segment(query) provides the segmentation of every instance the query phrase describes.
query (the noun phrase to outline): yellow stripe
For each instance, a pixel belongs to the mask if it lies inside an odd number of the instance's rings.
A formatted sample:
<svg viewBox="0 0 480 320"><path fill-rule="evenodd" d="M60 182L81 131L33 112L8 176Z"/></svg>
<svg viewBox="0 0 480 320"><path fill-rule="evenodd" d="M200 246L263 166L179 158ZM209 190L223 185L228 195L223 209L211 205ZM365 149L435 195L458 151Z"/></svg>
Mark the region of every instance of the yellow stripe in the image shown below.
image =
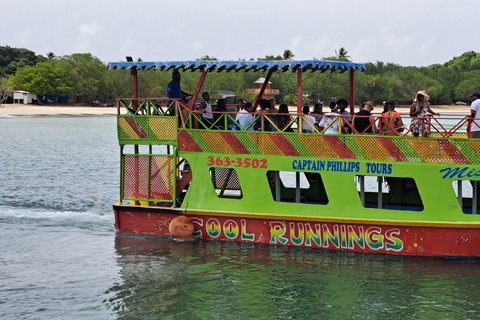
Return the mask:
<svg viewBox="0 0 480 320"><path fill-rule="evenodd" d="M298 138L305 146L313 156L323 158L339 158L335 151L331 147L321 136L307 135L297 135Z"/></svg>
<svg viewBox="0 0 480 320"><path fill-rule="evenodd" d="M356 142L362 149L370 160L383 161L394 161L393 157L391 157L390 153L385 149L377 139L377 138L363 135L365 136L354 136L353 138ZM356 151L352 150L354 153Z"/></svg>
<svg viewBox="0 0 480 320"><path fill-rule="evenodd" d="M208 211L194 210L186 210L186 213L192 215L217 216L255 219L278 220L297 221L316 222L331 223L354 224L380 225L413 227L425 227L448 228L455 228L480 229L480 222L465 223L449 222L433 222L411 221L376 220L372 219L358 219L338 218L316 217L283 216L274 215L228 212Z"/></svg>
<svg viewBox="0 0 480 320"><path fill-rule="evenodd" d="M201 131L200 134L214 151L216 153L227 153L231 154L235 152L233 150L232 148L223 138L220 134L219 132L209 131Z"/></svg>
<svg viewBox="0 0 480 320"><path fill-rule="evenodd" d="M442 150L438 141L434 140L427 139L405 138L406 141L422 159L424 162L431 163L452 163L452 159L446 152Z"/></svg>
<svg viewBox="0 0 480 320"><path fill-rule="evenodd" d="M258 140L257 147L261 150L262 154L267 155L282 156L286 155L283 152L275 143L270 137L270 135L264 134L260 134L262 135L257 134Z"/></svg>
<svg viewBox="0 0 480 320"><path fill-rule="evenodd" d="M135 139L139 139L140 137L138 135L128 123L124 118L118 118L118 121L119 125L122 129L128 136L130 138Z"/></svg>
<svg viewBox="0 0 480 320"><path fill-rule="evenodd" d="M150 117L148 121L150 130L155 134L158 139L163 140L177 140L177 118L162 118Z"/></svg>

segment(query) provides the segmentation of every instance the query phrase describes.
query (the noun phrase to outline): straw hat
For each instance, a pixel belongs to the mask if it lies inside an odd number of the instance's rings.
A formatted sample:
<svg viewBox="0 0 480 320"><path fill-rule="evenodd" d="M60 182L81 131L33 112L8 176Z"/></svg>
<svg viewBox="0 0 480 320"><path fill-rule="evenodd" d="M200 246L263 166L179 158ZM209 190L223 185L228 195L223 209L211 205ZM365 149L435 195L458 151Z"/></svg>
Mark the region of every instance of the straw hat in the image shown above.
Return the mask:
<svg viewBox="0 0 480 320"><path fill-rule="evenodd" d="M418 98L417 100L418 95L420 95L424 96L424 101L427 102L429 100L430 96L423 90L419 91L418 91L415 96L414 102L417 102Z"/></svg>

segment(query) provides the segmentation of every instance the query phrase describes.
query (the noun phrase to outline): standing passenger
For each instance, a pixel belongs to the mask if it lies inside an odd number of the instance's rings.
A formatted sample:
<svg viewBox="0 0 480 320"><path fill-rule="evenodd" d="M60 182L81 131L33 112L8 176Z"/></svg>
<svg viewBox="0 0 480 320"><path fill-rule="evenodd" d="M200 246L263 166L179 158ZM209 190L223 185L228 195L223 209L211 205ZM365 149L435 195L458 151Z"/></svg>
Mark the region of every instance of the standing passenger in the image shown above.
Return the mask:
<svg viewBox="0 0 480 320"><path fill-rule="evenodd" d="M339 127L339 120L343 123L344 123L344 119L340 119L338 111L339 109L335 102L333 101L332 100L333 104L331 102L330 105L331 112L325 113L319 125L320 130L324 132L321 133L328 134L339 134L341 133ZM345 129L343 125L342 126L342 132L345 133Z"/></svg>
<svg viewBox="0 0 480 320"><path fill-rule="evenodd" d="M403 131L403 123L400 114L395 111L395 102L391 101L387 101L386 104L388 111L382 114L380 126L381 126L381 135L394 136L399 135L400 132Z"/></svg>
<svg viewBox="0 0 480 320"><path fill-rule="evenodd" d="M362 110L355 114L360 117L354 117L352 125L359 134L365 134L369 135L373 134L377 134L377 128L375 122L375 118L370 111L373 111L373 104L370 100L362 104L363 106Z"/></svg>
<svg viewBox="0 0 480 320"><path fill-rule="evenodd" d="M203 100L200 104L199 106L199 110L202 111L202 119L204 123L207 127L211 127L213 123L213 119L212 108L210 102L210 97L208 92L203 92L202 95Z"/></svg>
<svg viewBox="0 0 480 320"><path fill-rule="evenodd" d="M303 115L302 123L302 128L301 132L304 133L315 133L314 127L315 121L315 117L308 115L309 111L309 106L304 106L302 110Z"/></svg>
<svg viewBox="0 0 480 320"><path fill-rule="evenodd" d="M473 101L471 105L471 118L475 119L479 119L480 117L480 93L479 91L475 91L469 96L471 97ZM478 120L474 120L471 124L470 130L471 136L471 138L479 139L480 137L480 121Z"/></svg>
<svg viewBox="0 0 480 320"><path fill-rule="evenodd" d="M314 106L313 112L311 112L312 116L313 114L316 120L316 124L318 125L318 124L321 120L323 116L323 107L322 103L316 103Z"/></svg>
<svg viewBox="0 0 480 320"><path fill-rule="evenodd" d="M428 101L430 97L425 91L418 91L415 98L413 103L410 109L410 116L412 119L410 126L415 137L418 137L420 132L424 138L428 136L427 132L427 128L425 124L426 119L425 119L427 112L434 115L441 115L432 111L429 107Z"/></svg>

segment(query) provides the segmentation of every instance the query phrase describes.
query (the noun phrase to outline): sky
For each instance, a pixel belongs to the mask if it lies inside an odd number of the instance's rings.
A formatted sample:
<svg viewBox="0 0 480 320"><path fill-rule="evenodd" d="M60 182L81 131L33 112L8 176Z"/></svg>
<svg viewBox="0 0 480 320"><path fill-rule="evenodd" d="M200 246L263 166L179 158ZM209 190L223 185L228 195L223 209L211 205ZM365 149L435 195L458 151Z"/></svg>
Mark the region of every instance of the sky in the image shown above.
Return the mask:
<svg viewBox="0 0 480 320"><path fill-rule="evenodd" d="M206 55L222 60L255 59L270 55L281 55L287 49L292 51L296 60L307 60L335 56L335 52L344 47L353 62L362 63L379 61L398 64L402 66L426 66L438 63L444 63L468 51L480 52L479 0L283 0L175 0L171 1L157 0L80 0L0 0L0 45L28 49L45 56L51 51L57 56L79 53L90 53L105 62L125 61L126 56L145 61L173 61L194 60Z"/></svg>

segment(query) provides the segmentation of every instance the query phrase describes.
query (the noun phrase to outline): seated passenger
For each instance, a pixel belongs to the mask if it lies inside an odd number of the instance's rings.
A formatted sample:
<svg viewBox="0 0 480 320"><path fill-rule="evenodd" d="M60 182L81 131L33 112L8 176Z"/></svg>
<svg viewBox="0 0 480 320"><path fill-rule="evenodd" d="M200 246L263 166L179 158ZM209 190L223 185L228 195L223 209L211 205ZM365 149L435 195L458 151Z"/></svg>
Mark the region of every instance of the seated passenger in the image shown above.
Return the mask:
<svg viewBox="0 0 480 320"><path fill-rule="evenodd" d="M208 92L203 92L202 95L203 100L200 104L198 108L203 113L202 116L202 121L206 127L211 127L213 123L213 119L212 108L210 102L210 97Z"/></svg>
<svg viewBox="0 0 480 320"><path fill-rule="evenodd" d="M269 101L265 99L261 99L259 102L260 109L255 112L260 115L256 121L256 126L258 130L269 131L270 131L270 123L265 119L266 115L264 114L270 113L269 106L270 108L270 103Z"/></svg>
<svg viewBox="0 0 480 320"><path fill-rule="evenodd" d="M254 116L250 113L254 113L254 108L252 103L248 102L246 104L242 106L242 108L237 115L235 120L238 124L239 125L235 124L232 130L238 131L239 130L243 130L254 131Z"/></svg>
<svg viewBox="0 0 480 320"><path fill-rule="evenodd" d="M385 104L388 110L388 111L382 114L379 126L381 126L381 130L380 134L384 135L393 136L399 135L403 131L404 127L400 114L395 111L395 102L391 101L386 101Z"/></svg>
<svg viewBox="0 0 480 320"><path fill-rule="evenodd" d="M330 103L330 107L331 111L325 114L324 115L318 126L322 133L327 134L335 134L346 133L344 125L343 125L345 120L340 120L339 114L338 111L339 109L337 104L333 101L332 102L334 103ZM339 126L339 122L342 122L342 127L340 132Z"/></svg>
<svg viewBox="0 0 480 320"><path fill-rule="evenodd" d="M353 119L352 125L359 134L377 134L377 128L375 122L375 118L370 111L373 111L373 103L370 101L366 101L368 102L362 103L363 107L361 111L359 111Z"/></svg>
<svg viewBox="0 0 480 320"><path fill-rule="evenodd" d="M302 113L305 115L301 117L303 118L301 122L302 124L302 128L301 132L304 133L315 133L314 127L316 120L314 116L308 115L309 111L309 106L304 106L302 110Z"/></svg>
<svg viewBox="0 0 480 320"><path fill-rule="evenodd" d="M294 132L291 126L290 121L291 123L291 118L288 114L289 112L287 104L280 104L278 112L275 116L275 124L277 127L279 131L288 132Z"/></svg>
<svg viewBox="0 0 480 320"><path fill-rule="evenodd" d="M352 122L352 118L350 112L346 111L346 109L348 106L348 101L345 99L340 99L335 103L337 104L339 109L338 113L342 116L345 116L341 118L343 118L345 125L346 132L351 133L351 128L345 123L347 122L351 124Z"/></svg>
<svg viewBox="0 0 480 320"><path fill-rule="evenodd" d="M220 130L224 130L225 126L225 119L221 117L224 115L222 114L227 112L226 103L226 99L218 99L217 101L216 110L215 108L216 113L214 115L214 119L216 123L216 125ZM221 118L218 122L216 121Z"/></svg>
<svg viewBox="0 0 480 320"><path fill-rule="evenodd" d="M318 124L321 120L323 116L323 107L322 103L316 103L312 112L311 113L315 118L316 119L315 124L318 125Z"/></svg>

